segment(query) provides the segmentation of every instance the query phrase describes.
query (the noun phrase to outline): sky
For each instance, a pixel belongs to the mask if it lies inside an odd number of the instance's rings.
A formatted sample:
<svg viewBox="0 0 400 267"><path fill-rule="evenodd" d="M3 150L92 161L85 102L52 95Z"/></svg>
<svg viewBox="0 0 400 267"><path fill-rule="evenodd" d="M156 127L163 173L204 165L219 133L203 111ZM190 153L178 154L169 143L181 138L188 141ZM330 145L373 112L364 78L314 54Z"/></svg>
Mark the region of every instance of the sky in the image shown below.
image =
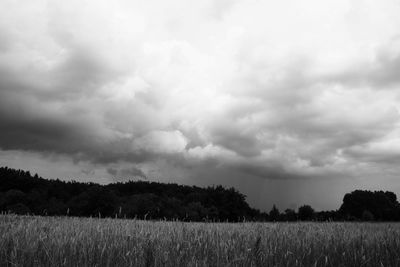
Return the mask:
<svg viewBox="0 0 400 267"><path fill-rule="evenodd" d="M0 165L29 170L45 178L103 183L142 180L203 186L222 185L235 188L245 194L251 206L268 211L274 203L282 210L308 204L318 210L338 209L345 193L358 189L389 190L400 196L400 2L396 0L307 0L303 1L287 0L206 0L86 1L2 0L0 4Z"/></svg>

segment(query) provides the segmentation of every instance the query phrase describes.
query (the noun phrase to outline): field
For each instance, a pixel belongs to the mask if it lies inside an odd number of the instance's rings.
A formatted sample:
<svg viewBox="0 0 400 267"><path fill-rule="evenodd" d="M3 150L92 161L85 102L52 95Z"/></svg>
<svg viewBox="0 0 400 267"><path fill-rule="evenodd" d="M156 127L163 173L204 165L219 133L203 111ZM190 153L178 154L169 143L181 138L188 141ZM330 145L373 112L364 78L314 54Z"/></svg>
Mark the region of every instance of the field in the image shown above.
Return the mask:
<svg viewBox="0 0 400 267"><path fill-rule="evenodd" d="M392 223L222 223L188 223L159 221L155 222L134 220L57 217L37 217L6 215L0 215L0 266L400 266L400 224Z"/></svg>

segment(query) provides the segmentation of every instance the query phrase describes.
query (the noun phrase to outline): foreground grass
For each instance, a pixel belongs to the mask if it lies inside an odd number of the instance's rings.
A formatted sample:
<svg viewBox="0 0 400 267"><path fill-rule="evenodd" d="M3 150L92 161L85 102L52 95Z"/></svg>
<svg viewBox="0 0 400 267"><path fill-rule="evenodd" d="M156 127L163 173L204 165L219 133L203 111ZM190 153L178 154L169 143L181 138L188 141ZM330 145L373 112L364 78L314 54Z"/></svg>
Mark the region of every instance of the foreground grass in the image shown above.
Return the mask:
<svg viewBox="0 0 400 267"><path fill-rule="evenodd" d="M400 224L371 223L240 223L236 224L222 223L208 223L156 222L144 221L83 218L26 217L22 216L2 215L0 219L0 266L400 266Z"/></svg>

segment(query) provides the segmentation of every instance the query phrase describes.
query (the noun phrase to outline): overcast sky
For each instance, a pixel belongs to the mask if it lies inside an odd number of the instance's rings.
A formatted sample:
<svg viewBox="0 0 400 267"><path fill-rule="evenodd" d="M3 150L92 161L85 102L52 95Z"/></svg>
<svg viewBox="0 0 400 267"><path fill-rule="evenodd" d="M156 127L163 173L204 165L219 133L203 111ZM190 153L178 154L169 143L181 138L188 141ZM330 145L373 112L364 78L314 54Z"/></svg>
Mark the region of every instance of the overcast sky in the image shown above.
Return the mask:
<svg viewBox="0 0 400 267"><path fill-rule="evenodd" d="M233 186L248 196L249 203L256 208L269 209L274 202L280 209L295 208L303 204L310 204L317 210L338 208L345 193L357 189L380 189L393 191L400 196L400 2L396 0L263 1L259 0L83 1L2 0L0 6L0 165L26 169L45 177L104 183L134 179L188 184Z"/></svg>

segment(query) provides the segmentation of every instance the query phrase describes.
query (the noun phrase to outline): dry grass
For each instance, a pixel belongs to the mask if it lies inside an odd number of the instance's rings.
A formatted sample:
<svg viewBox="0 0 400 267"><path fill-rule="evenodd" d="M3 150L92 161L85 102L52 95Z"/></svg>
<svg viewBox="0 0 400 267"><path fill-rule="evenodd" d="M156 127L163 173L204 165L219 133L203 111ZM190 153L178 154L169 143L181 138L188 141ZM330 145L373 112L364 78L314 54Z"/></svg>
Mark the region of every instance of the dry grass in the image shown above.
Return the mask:
<svg viewBox="0 0 400 267"><path fill-rule="evenodd" d="M222 223L207 223L157 222L130 220L79 218L30 217L7 215L1 215L0 220L0 266L400 266L400 224L378 223L240 223L236 224Z"/></svg>

